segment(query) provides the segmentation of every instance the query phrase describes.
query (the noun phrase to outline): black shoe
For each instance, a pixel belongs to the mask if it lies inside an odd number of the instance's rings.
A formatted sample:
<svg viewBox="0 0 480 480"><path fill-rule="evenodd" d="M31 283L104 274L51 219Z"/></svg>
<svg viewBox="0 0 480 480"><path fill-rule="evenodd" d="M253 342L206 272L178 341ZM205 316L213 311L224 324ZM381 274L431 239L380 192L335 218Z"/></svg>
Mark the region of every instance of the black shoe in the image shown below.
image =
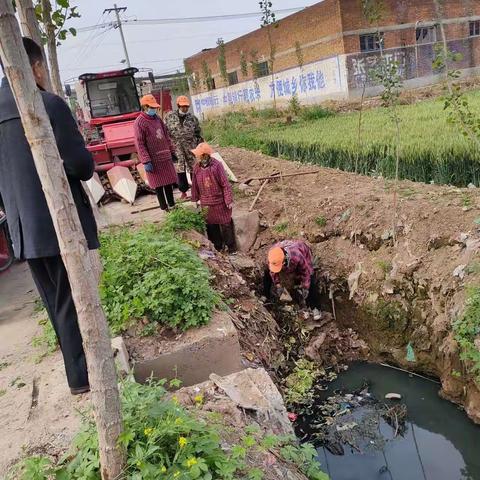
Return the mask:
<svg viewBox="0 0 480 480"><path fill-rule="evenodd" d="M90 387L88 384L87 386L74 388L70 388L71 394L74 395L79 395L84 394L90 392Z"/></svg>

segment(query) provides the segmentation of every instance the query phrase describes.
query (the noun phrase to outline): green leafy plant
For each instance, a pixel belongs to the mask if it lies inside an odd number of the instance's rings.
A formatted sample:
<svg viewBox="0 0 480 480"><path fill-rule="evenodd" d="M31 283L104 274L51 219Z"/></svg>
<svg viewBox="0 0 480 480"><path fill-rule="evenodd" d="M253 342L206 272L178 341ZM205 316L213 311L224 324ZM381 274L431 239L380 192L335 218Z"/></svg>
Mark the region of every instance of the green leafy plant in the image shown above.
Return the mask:
<svg viewBox="0 0 480 480"><path fill-rule="evenodd" d="M198 417L194 411L188 411L177 403L175 397L167 399L164 381L142 385L129 381L125 381L121 392L124 426L119 441L126 451L126 478L138 480L176 479L193 480L197 479L208 480L218 479L231 480L238 478L262 478L264 472L247 464L248 454L256 448L275 450L280 458L294 465L311 480L328 480L327 476L320 470L320 465L312 454L313 446L297 446L291 438L271 436L263 440L259 429L245 429L247 434L239 443L227 449L223 447L221 433L225 428L219 419ZM100 480L100 470L97 432L90 416L84 416L82 428L73 441L71 451L56 463L44 457L37 456L24 459L13 469L11 478L18 480L87 480Z"/></svg>
<svg viewBox="0 0 480 480"><path fill-rule="evenodd" d="M102 243L101 252L104 268L100 289L103 304L107 318L113 331L120 332L139 319L147 318L151 322L183 330L208 323L213 310L219 299L209 284L210 273L193 249L153 225L146 225L137 230L125 229L114 229L102 235Z"/></svg>
<svg viewBox="0 0 480 480"><path fill-rule="evenodd" d="M81 16L77 10L78 7L71 4L70 0L56 0L54 7L50 13L52 23L55 29L55 36L57 39L57 44L61 41L65 40L69 34L75 37L77 33L75 28L71 27L67 29L65 25L67 21L73 18L79 18ZM41 31L44 43L46 43L48 35L47 28L44 21L44 14L41 1L38 1L35 5L35 12Z"/></svg>
<svg viewBox="0 0 480 480"><path fill-rule="evenodd" d="M480 350L478 346L475 342L480 338L480 287L476 286L469 288L467 292L466 306L463 315L458 318L453 324L453 330L455 334L455 338L459 345L461 350L461 359L466 363L468 371L475 377L476 382L480 385Z"/></svg>
<svg viewBox="0 0 480 480"><path fill-rule="evenodd" d="M42 350L42 352L36 359L37 362L49 355L55 352L58 348L58 342L57 337L55 331L51 322L48 318L44 318L38 322L42 329L42 333L38 335L33 337L31 345Z"/></svg>
<svg viewBox="0 0 480 480"><path fill-rule="evenodd" d="M330 117L334 115L332 111L326 108L317 105L309 107L305 107L300 111L300 116L302 120L307 122L316 120Z"/></svg>
<svg viewBox="0 0 480 480"><path fill-rule="evenodd" d="M311 401L315 381L319 374L319 371L314 362L303 359L301 359L295 362L295 366L291 374L285 380L286 391L285 396L285 400L288 405L305 403L306 402Z"/></svg>
<svg viewBox="0 0 480 480"><path fill-rule="evenodd" d="M240 69L243 77L248 77L248 63L246 55L244 51L241 51L240 54Z"/></svg>
<svg viewBox="0 0 480 480"><path fill-rule="evenodd" d="M280 233L286 232L286 231L288 228L288 222L282 222L277 224L272 228L277 232Z"/></svg>
<svg viewBox="0 0 480 480"><path fill-rule="evenodd" d="M206 228L205 219L205 212L196 210L195 209L183 206L179 206L168 213L161 231L173 234L185 231L194 230L200 233L204 233Z"/></svg>
<svg viewBox="0 0 480 480"><path fill-rule="evenodd" d="M250 65L252 73L253 78L256 79L260 77L258 51L254 49L253 48L250 52Z"/></svg>
<svg viewBox="0 0 480 480"><path fill-rule="evenodd" d="M302 68L304 64L304 58L303 51L301 45L299 41L296 41L295 44L295 52L297 59L297 63L300 68Z"/></svg>
<svg viewBox="0 0 480 480"><path fill-rule="evenodd" d="M228 85L228 81L227 64L226 58L225 43L223 39L222 38L218 38L217 42L218 52L218 62L220 73L226 85Z"/></svg>
<svg viewBox="0 0 480 480"><path fill-rule="evenodd" d="M213 89L213 79L211 70L208 65L208 63L204 60L201 65L203 78L203 81L205 88L209 91Z"/></svg>
<svg viewBox="0 0 480 480"><path fill-rule="evenodd" d="M315 221L316 224L321 227L325 227L327 223L327 219L324 216L320 216L316 218Z"/></svg>
<svg viewBox="0 0 480 480"><path fill-rule="evenodd" d="M301 113L302 109L300 102L297 95L293 95L289 102L288 110L294 115L297 116Z"/></svg>

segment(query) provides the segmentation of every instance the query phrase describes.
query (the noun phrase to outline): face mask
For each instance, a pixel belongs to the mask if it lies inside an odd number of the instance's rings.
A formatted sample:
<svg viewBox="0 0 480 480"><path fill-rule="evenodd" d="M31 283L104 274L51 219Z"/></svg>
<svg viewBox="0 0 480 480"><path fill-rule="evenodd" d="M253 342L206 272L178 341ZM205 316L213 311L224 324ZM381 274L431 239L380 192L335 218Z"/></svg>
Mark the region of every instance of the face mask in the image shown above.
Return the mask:
<svg viewBox="0 0 480 480"><path fill-rule="evenodd" d="M146 112L149 116L153 117L155 116L157 112L156 109L152 108L148 108Z"/></svg>
<svg viewBox="0 0 480 480"><path fill-rule="evenodd" d="M211 160L209 156L208 158L204 159L202 158L200 161L200 163L202 167L206 167L210 164L210 160Z"/></svg>

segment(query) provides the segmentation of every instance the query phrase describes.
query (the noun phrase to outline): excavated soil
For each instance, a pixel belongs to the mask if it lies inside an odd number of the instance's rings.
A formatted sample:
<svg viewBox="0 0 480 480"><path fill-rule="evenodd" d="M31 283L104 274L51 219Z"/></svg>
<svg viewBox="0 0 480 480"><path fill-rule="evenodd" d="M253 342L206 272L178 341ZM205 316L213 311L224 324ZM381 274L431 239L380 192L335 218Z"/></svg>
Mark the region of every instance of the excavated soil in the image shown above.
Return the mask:
<svg viewBox="0 0 480 480"><path fill-rule="evenodd" d="M467 413L473 420L480 423L480 391L460 360L460 353L452 331L452 321L461 313L465 303L465 287L478 281L479 271L480 228L476 222L480 215L480 190L421 184L405 181L399 182L396 208L393 182L380 178L363 177L340 171L299 164L236 148L221 148L220 152L241 181L280 172L282 176L303 171L317 171L311 175L289 177L268 182L254 207L261 212L261 231L252 252L260 266L270 245L285 238L303 238L311 244L318 259L323 283L326 288L322 308L335 313L341 338L344 332L355 331L369 346L369 360L387 361L405 368L438 377L442 384L441 395L464 406ZM262 182L252 181L249 186L235 185L236 208L249 209ZM316 336L306 350L312 359L329 334L320 337ZM365 353L360 340L355 340L360 355Z"/></svg>

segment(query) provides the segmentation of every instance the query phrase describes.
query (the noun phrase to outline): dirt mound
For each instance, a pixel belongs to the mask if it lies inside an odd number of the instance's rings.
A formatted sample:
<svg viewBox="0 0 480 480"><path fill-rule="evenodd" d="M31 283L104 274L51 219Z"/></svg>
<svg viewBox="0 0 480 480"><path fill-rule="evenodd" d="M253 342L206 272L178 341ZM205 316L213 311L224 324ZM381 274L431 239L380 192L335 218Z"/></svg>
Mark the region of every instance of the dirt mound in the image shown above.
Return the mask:
<svg viewBox="0 0 480 480"><path fill-rule="evenodd" d="M342 328L354 328L368 344L372 358L392 362L403 367L439 377L442 383L442 395L465 406L467 412L475 421L480 422L480 391L460 359L460 352L452 330L452 323L464 309L466 286L478 282L480 274L479 252L480 248L480 194L478 189L463 189L402 181L398 184L395 209L395 183L389 180L359 176L331 169L319 168L316 175L289 176L266 185L255 208L260 210L263 226L253 250L258 264L263 263L267 248L274 242L286 238L303 238L311 243L321 265L322 274L329 287L324 300L326 309L334 305L338 322ZM280 160L257 153L234 148L221 148L221 153L240 180L268 175L280 170L281 176L313 169L298 163ZM252 182L249 187L236 188L236 208L248 208L257 192L261 182Z"/></svg>

